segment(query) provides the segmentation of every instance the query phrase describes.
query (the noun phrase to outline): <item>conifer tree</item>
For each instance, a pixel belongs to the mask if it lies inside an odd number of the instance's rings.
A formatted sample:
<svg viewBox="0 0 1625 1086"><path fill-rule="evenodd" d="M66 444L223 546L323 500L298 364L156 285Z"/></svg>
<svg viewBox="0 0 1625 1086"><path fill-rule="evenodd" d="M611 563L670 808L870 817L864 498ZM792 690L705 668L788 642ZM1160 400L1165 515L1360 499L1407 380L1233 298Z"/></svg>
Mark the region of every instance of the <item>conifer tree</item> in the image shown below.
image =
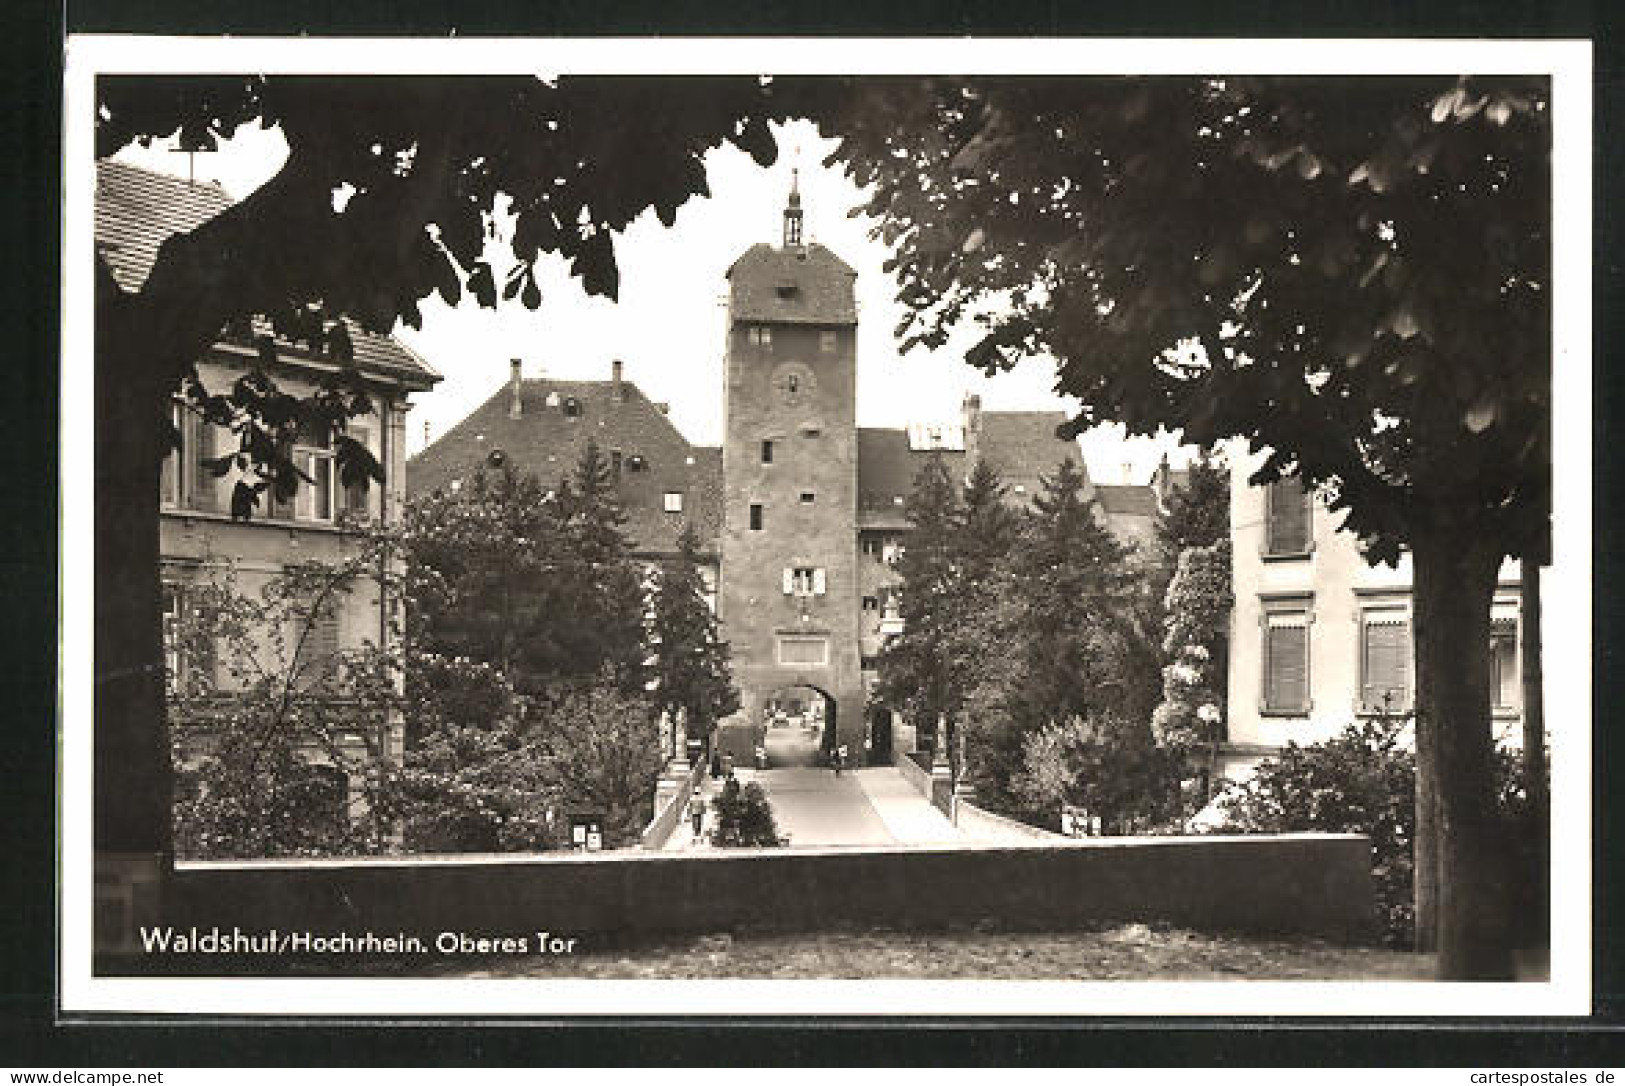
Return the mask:
<svg viewBox="0 0 1625 1086"><path fill-rule="evenodd" d="M680 713L691 738L709 737L719 719L739 709L739 696L730 676L728 644L720 639L716 615L706 601L704 584L699 571L698 537L691 524L686 525L678 540L679 555L663 564L653 602L650 637L654 660L655 705L675 720Z"/></svg>
<svg viewBox="0 0 1625 1086"><path fill-rule="evenodd" d="M916 477L904 510L913 528L896 568L901 576L900 616L903 621L903 632L887 641L880 654L878 695L901 712L917 727L919 745L934 748L939 720L949 719L956 708L955 679L946 646L954 624L949 608L959 582L951 548L959 514L958 496L940 452L933 451Z"/></svg>

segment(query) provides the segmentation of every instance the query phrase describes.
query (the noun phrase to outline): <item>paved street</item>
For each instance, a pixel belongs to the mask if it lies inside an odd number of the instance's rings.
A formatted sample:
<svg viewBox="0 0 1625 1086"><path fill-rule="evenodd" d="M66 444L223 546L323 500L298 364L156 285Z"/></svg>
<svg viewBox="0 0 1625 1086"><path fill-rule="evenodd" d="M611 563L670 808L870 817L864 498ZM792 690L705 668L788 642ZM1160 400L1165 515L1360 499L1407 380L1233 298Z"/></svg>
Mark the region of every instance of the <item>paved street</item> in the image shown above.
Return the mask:
<svg viewBox="0 0 1625 1086"><path fill-rule="evenodd" d="M746 768L735 771L741 782L757 781L767 792L780 833L790 838L791 847L878 846L945 844L964 840L958 830L892 767L877 767L844 771L838 778L827 768L798 766L758 771ZM666 850L709 849L708 843L694 844L686 824L673 833ZM705 798L715 796L717 782L705 779Z"/></svg>

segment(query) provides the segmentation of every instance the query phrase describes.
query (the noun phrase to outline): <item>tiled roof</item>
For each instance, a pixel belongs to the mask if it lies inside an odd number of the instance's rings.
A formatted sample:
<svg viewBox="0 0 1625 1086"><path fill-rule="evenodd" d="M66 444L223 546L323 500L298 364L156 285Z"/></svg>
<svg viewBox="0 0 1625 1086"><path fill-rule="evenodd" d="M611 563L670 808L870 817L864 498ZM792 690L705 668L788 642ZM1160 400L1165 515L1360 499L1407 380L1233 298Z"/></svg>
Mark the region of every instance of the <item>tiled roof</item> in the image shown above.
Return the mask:
<svg viewBox="0 0 1625 1086"><path fill-rule="evenodd" d="M112 160L98 161L95 213L95 245L119 283L127 291L140 290L150 273L161 243L173 234L191 231L234 204L230 196L212 182L192 182ZM364 332L353 321L347 321L358 367L369 373L392 376L416 388L429 388L439 377L432 367L391 337ZM282 341L278 353L290 360L311 359L309 352Z"/></svg>
<svg viewBox="0 0 1625 1086"><path fill-rule="evenodd" d="M619 448L623 465L619 493L628 518L625 530L639 552L673 553L684 524L693 523L703 551L714 553L721 526L722 498L721 449L691 445L634 383L622 382L623 400L616 402L612 382L533 379L521 382L522 412L518 419L510 418L511 386L506 385L407 464L407 493L419 494L449 487L453 480L471 476L493 450L501 449L519 470L533 472L549 487L574 468L590 439L596 440L606 459ZM664 512L664 494L682 492L683 512ZM632 470L631 458L643 457L645 470ZM572 417L565 408L572 400L580 413Z"/></svg>
<svg viewBox="0 0 1625 1086"><path fill-rule="evenodd" d="M1095 484L1095 495L1103 509L1110 515L1124 515L1148 517L1155 517L1157 510L1156 495L1150 486Z"/></svg>
<svg viewBox="0 0 1625 1086"><path fill-rule="evenodd" d="M856 324L857 316L854 289L855 271L825 246L814 243L802 248L778 248L759 242L745 251L726 272L731 285L730 314L732 320L816 324Z"/></svg>
<svg viewBox="0 0 1625 1086"><path fill-rule="evenodd" d="M978 454L998 469L1012 501L1024 503L1040 491L1040 478L1053 476L1062 459L1071 460L1087 478L1087 472L1076 442L1056 437L1056 429L1067 419L1061 412L981 412ZM905 527L897 497L906 498L913 488L914 479L932 453L911 448L906 429L859 428L858 439L860 524L865 527ZM966 470L966 452L944 449L940 452L954 478L961 481Z"/></svg>

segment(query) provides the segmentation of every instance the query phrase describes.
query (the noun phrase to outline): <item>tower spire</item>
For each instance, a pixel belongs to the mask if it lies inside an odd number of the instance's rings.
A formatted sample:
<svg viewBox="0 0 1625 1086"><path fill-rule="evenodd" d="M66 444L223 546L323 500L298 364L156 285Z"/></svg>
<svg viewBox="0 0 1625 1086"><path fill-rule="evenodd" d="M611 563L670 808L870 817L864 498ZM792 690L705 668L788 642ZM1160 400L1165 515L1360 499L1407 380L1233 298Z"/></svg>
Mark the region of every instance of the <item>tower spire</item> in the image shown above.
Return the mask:
<svg viewBox="0 0 1625 1086"><path fill-rule="evenodd" d="M793 166L791 185L784 214L783 243L785 248L801 247L803 243L801 198L799 190L799 168Z"/></svg>

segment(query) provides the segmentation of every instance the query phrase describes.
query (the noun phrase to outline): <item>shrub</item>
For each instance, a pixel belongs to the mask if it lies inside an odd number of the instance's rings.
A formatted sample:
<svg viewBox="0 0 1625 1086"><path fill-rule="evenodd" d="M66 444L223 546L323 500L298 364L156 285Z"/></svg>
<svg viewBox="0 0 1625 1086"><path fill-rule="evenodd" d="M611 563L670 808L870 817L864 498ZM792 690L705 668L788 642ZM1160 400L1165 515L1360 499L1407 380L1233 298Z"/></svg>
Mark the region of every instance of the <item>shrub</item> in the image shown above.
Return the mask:
<svg viewBox="0 0 1625 1086"><path fill-rule="evenodd" d="M741 787L737 779L729 777L713 803L716 819L711 842L718 847L779 847L780 840L770 803L760 785L754 782Z"/></svg>
<svg viewBox="0 0 1625 1086"><path fill-rule="evenodd" d="M1218 801L1225 818L1225 831L1256 832L1326 831L1364 833L1372 842L1374 891L1386 943L1409 948L1415 941L1413 901L1415 812L1415 764L1413 752L1401 742L1408 720L1381 717L1353 723L1332 739L1305 747L1289 743L1277 757L1263 762L1245 783L1230 782ZM1513 752L1501 751L1496 760L1496 789L1501 834L1510 870L1530 870L1529 864L1540 863L1538 834L1531 832L1519 761ZM1522 912L1529 904L1520 900L1514 906ZM1526 878L1515 885L1535 884Z"/></svg>

